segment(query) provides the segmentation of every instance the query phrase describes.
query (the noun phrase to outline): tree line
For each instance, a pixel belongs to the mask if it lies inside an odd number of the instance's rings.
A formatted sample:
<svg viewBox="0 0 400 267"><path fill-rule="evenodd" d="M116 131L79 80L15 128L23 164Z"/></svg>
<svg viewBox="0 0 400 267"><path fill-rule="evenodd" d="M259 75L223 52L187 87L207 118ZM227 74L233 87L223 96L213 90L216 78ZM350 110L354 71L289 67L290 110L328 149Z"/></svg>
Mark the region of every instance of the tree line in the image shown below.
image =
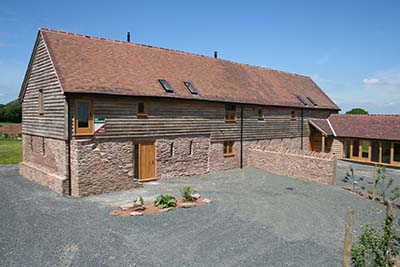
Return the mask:
<svg viewBox="0 0 400 267"><path fill-rule="evenodd" d="M11 122L20 123L21 121L22 116L21 105L18 99L17 99L5 104L0 104L0 122Z"/></svg>

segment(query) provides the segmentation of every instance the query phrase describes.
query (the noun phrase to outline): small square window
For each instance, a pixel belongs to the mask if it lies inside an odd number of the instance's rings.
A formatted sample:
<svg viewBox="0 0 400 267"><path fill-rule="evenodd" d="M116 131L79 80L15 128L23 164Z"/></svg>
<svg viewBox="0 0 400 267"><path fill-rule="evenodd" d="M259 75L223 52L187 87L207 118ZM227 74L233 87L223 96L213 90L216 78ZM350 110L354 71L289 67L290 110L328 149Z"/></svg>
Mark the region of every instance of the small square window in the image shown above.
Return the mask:
<svg viewBox="0 0 400 267"><path fill-rule="evenodd" d="M260 120L264 120L264 118L263 109L261 108L260 107L257 111L257 119Z"/></svg>
<svg viewBox="0 0 400 267"><path fill-rule="evenodd" d="M225 141L223 144L223 149L224 157L227 157L234 156L234 142L232 141Z"/></svg>
<svg viewBox="0 0 400 267"><path fill-rule="evenodd" d="M297 119L296 116L296 112L295 111L291 111L291 120L294 121Z"/></svg>
<svg viewBox="0 0 400 267"><path fill-rule="evenodd" d="M137 116L140 117L147 117L147 105L145 103L141 102L139 102L137 106L138 110L137 111Z"/></svg>
<svg viewBox="0 0 400 267"><path fill-rule="evenodd" d="M225 106L225 122L236 122L236 107L237 106L228 104L226 105Z"/></svg>

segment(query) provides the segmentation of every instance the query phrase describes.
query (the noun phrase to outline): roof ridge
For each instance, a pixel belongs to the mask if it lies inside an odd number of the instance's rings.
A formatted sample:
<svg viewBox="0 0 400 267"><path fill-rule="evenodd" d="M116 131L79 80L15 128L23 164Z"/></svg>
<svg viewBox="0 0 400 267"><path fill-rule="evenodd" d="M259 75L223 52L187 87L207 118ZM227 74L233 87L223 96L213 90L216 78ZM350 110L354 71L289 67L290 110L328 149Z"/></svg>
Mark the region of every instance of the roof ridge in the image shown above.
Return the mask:
<svg viewBox="0 0 400 267"><path fill-rule="evenodd" d="M77 36L86 38L91 39L107 41L124 44L132 45L136 45L149 48L169 51L191 55L200 57L204 57L213 59L213 57L194 53L185 51L168 48L158 47L150 45L143 44L112 39L87 35L77 33L69 32L58 30L50 29L41 27L38 31L44 31L64 34L73 36ZM310 76L294 73L284 71L270 68L262 66L253 65L245 63L241 63L230 60L219 58L215 59L239 65L244 66L266 70L294 76L307 78L311 79Z"/></svg>
<svg viewBox="0 0 400 267"><path fill-rule="evenodd" d="M329 116L366 116L375 117L373 116L377 117L381 116L392 117L400 116L400 114L332 114Z"/></svg>

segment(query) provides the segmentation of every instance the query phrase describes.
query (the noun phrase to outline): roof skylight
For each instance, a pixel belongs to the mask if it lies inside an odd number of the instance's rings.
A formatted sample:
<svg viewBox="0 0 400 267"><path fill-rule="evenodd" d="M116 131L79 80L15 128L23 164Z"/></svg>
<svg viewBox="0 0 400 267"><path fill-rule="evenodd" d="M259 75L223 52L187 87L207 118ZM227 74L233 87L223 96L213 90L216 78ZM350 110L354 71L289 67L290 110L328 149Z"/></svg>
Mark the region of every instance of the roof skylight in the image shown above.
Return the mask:
<svg viewBox="0 0 400 267"><path fill-rule="evenodd" d="M167 81L163 79L159 79L159 81L162 86L167 93L174 93L174 90L173 89Z"/></svg>
<svg viewBox="0 0 400 267"><path fill-rule="evenodd" d="M304 106L308 106L307 102L305 101L303 97L299 96L297 96L298 99Z"/></svg>
<svg viewBox="0 0 400 267"><path fill-rule="evenodd" d="M319 106L318 105L314 100L314 99L308 96L307 98L310 102L311 103L315 106Z"/></svg>
<svg viewBox="0 0 400 267"><path fill-rule="evenodd" d="M191 93L193 95L198 95L198 91L196 89L192 84L191 82L184 81L184 83L187 88Z"/></svg>

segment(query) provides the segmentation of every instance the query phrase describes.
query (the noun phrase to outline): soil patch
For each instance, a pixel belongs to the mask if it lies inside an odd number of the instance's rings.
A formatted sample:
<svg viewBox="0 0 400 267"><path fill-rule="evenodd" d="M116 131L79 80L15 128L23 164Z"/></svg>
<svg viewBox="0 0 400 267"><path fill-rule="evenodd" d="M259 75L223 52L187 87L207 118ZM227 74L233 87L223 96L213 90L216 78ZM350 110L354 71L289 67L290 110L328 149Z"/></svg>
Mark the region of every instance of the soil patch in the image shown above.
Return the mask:
<svg viewBox="0 0 400 267"><path fill-rule="evenodd" d="M152 203L147 203L142 206L137 206L137 205L130 207L122 209L121 207L111 212L111 215L116 216L120 216L124 217L133 216L133 214L138 215L145 215L156 214L162 212L167 212L172 210L175 208L160 209L154 205L154 202L150 202ZM190 202L184 201L183 199L179 198L177 200L177 204L176 208L188 208L198 206L207 205L209 202L209 200L202 198L200 198L194 201Z"/></svg>

